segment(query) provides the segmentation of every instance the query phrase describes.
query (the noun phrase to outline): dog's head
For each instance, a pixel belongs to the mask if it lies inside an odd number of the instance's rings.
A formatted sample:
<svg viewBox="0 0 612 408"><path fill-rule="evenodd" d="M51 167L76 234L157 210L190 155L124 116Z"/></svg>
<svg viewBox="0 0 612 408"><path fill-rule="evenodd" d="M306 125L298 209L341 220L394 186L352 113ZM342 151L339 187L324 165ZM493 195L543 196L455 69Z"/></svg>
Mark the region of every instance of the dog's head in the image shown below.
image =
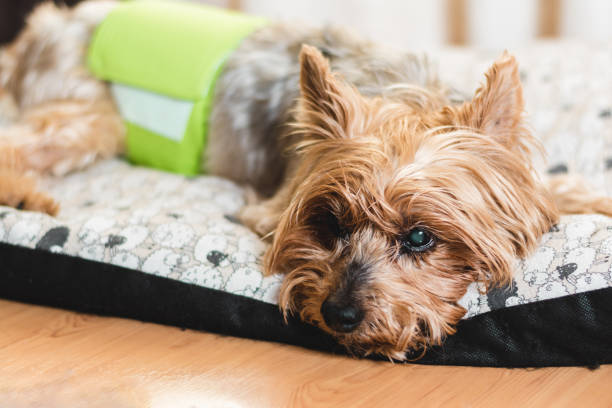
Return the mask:
<svg viewBox="0 0 612 408"><path fill-rule="evenodd" d="M301 55L301 96L296 127L304 135L296 147L300 162L293 178L291 198L282 216L266 259L268 271L286 273L280 296L280 305L285 313L292 313L334 335L343 344L356 353L381 353L397 359L405 359L405 352L439 344L466 312L458 303L470 283L479 280L491 286L510 282L514 260L529 253L557 218L556 210L543 186L534 175L530 158L535 141L522 125L523 102L516 61L506 54L489 69L485 83L471 101L459 106L444 106L439 96L429 96L427 89L411 100L364 97L330 71L328 62L315 48L304 46Z"/></svg>

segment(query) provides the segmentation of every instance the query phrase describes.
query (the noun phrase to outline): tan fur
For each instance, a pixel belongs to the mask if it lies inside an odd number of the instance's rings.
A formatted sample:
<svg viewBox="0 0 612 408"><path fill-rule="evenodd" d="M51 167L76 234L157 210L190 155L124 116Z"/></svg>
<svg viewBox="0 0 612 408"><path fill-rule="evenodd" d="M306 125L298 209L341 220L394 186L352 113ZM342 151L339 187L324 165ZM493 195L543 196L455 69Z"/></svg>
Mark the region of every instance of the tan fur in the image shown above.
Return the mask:
<svg viewBox="0 0 612 408"><path fill-rule="evenodd" d="M597 213L612 217L612 198L595 193L593 189L588 186L584 179L575 175L556 175L551 177L547 181L547 186L549 190L554 197L556 206L561 213L568 214L590 214Z"/></svg>
<svg viewBox="0 0 612 408"><path fill-rule="evenodd" d="M255 191L240 216L243 222L272 243L264 259L265 272L285 274L278 303L285 315L294 314L328 332L351 351L361 354L377 353L402 360L409 351L423 352L452 333L466 311L457 303L472 282L479 281L489 288L510 283L515 260L533 253L542 235L559 219L559 210L572 213L595 212L612 215L612 200L595 195L568 179L551 179L550 188L535 174L531 159L542 148L524 126L522 92L516 61L506 53L486 72L486 81L470 101L460 105L451 103L449 91L412 56L394 56L380 64L370 56L377 47L334 32L301 33L295 38L312 38L331 57L335 67L354 80L349 84L331 70L328 60L314 47L303 46L298 66L289 56L300 48L283 43L289 37L274 27L252 35L229 61L219 80L211 127L212 170L274 195L263 202ZM0 158L0 203L54 213L58 208L48 197L36 192L24 172L63 174L123 151L124 131L105 84L89 76L83 66L84 52L93 28L113 6L113 2L87 2L73 10L42 6L32 15L27 29L0 56L0 150L22 157L23 165L8 165L9 160ZM359 321L349 330L332 329L322 310L330 301L359 308ZM416 252L406 245L407 235L417 227L432 237L430 245ZM275 169L272 181L264 179L266 167ZM243 94L237 84L256 85ZM255 61L254 56L269 55L269 61ZM222 157L229 144L237 148ZM260 95L268 95L267 106Z"/></svg>
<svg viewBox="0 0 612 408"><path fill-rule="evenodd" d="M59 205L48 195L37 190L35 182L31 176L27 175L24 171L25 167L22 159L17 152L9 149L0 149L0 205L18 208L25 210L42 212L52 215L56 215L59 209Z"/></svg>
<svg viewBox="0 0 612 408"><path fill-rule="evenodd" d="M258 219L279 218L271 249L266 256L266 271L287 273L281 290L280 304L285 313L293 313L333 334L351 350L366 353L380 353L403 360L406 350L424 349L454 332L454 326L466 312L457 303L471 282L481 280L489 287L510 283L514 260L532 253L541 237L558 219L558 213L550 195L531 169L530 152L537 142L522 126L522 96L514 59L505 55L488 71L486 85L479 90L473 100L459 107L443 106L443 97L426 107L380 98L366 98L332 74L325 59L313 48L305 46L302 53L302 92L296 128L304 137L296 147L300 162L282 190L286 204L271 206L268 210L280 209L280 215L263 212ZM349 265L356 263L368 267L368 278L354 296L365 310L365 317L359 328L349 333L338 333L328 327L320 312L323 302L336 292ZM438 239L434 249L420 254L401 254L400 243L402 235L416 226L423 226ZM327 245L321 245L321 221L330 213L351 233L348 238L332 237Z"/></svg>
<svg viewBox="0 0 612 408"><path fill-rule="evenodd" d="M64 100L39 105L22 113L19 121L0 133L5 140L21 152L29 168L40 173L49 173L60 175L86 166L98 159L111 157L116 155L123 150L123 124L111 101L93 103L86 100Z"/></svg>
<svg viewBox="0 0 612 408"><path fill-rule="evenodd" d="M125 133L122 122L111 99L107 86L89 75L83 63L85 54L92 31L99 22L114 6L113 2L98 1L85 3L73 9L59 8L50 3L40 5L28 19L27 27L14 42L0 52L0 150L14 151L21 159L22 166L5 171L2 193L7 203L14 201L14 197L7 197L10 186L9 177L30 180L32 176L24 176L23 172L60 175L86 166L98 159L116 156L123 151ZM58 212L34 190L33 182L29 181L23 184L13 183L18 188L15 197L22 196L30 189L30 198L39 197L38 205L29 207L51 213Z"/></svg>

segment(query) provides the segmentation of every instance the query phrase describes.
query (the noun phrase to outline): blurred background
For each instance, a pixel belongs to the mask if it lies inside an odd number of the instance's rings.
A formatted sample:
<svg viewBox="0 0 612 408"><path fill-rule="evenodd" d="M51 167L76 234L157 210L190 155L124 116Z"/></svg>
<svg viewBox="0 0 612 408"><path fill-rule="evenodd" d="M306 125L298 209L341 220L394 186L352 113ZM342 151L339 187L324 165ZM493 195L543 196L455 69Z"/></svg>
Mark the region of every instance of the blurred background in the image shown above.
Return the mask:
<svg viewBox="0 0 612 408"><path fill-rule="evenodd" d="M307 1L287 0L205 0L206 2L273 18L300 20L313 24L338 23L364 33L374 40L395 46L417 50L423 50L446 45L474 45L481 48L494 49L515 48L539 38L567 37L596 42L612 39L612 1L608 0L392 0L311 0Z"/></svg>
<svg viewBox="0 0 612 408"><path fill-rule="evenodd" d="M591 42L606 42L612 38L612 0L377 0L192 0L278 19L300 21L310 24L320 24L333 23L348 26L376 41L401 48L419 51L450 45L472 45L488 49L512 49L541 38L574 38ZM0 43L10 41L21 26L24 17L38 0L0 0ZM79 0L56 0L57 3L74 4Z"/></svg>

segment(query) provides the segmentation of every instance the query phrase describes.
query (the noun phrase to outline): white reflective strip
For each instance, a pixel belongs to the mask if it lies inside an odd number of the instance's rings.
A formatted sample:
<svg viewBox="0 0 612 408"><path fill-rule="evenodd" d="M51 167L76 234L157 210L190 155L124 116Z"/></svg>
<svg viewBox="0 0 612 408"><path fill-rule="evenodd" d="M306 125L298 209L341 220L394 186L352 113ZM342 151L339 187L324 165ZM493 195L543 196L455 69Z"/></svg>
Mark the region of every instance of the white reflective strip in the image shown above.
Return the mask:
<svg viewBox="0 0 612 408"><path fill-rule="evenodd" d="M120 113L124 120L167 138L179 142L182 140L194 105L191 101L180 100L121 84L115 83L111 83L111 90Z"/></svg>

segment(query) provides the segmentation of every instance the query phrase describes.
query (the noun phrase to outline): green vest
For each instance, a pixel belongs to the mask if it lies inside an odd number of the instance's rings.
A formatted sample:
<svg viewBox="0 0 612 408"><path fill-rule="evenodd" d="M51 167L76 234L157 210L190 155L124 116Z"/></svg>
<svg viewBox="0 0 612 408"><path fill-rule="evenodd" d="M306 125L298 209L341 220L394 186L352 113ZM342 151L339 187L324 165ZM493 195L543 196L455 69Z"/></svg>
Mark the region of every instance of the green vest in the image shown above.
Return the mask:
<svg viewBox="0 0 612 408"><path fill-rule="evenodd" d="M189 175L198 174L202 167L201 159L207 136L208 121L214 94L214 84L226 59L246 36L265 24L265 20L212 7L187 3L166 1L133 1L119 4L98 27L93 37L88 56L89 69L96 77L111 82L111 90L120 113L125 120L127 131L127 156L134 163Z"/></svg>

